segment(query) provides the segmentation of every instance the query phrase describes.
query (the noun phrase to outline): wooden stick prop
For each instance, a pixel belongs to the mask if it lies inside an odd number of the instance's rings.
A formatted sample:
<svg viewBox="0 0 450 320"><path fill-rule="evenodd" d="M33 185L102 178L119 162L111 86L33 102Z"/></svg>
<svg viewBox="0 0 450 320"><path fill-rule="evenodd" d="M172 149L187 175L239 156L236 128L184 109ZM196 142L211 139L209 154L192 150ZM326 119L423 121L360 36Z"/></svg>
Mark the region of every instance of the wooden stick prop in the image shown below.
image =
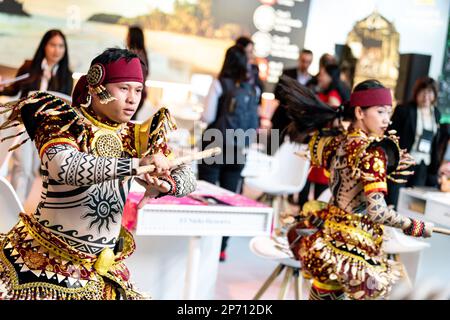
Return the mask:
<svg viewBox="0 0 450 320"><path fill-rule="evenodd" d="M439 233L441 234L450 235L450 229L435 227L433 228L433 232Z"/></svg>
<svg viewBox="0 0 450 320"><path fill-rule="evenodd" d="M309 150L306 150L302 151L298 151L294 152L295 155L301 157L301 158L309 160Z"/></svg>
<svg viewBox="0 0 450 320"><path fill-rule="evenodd" d="M171 169L180 166L180 165L189 163L198 160L211 157L219 154L222 152L221 148L217 147L215 148L209 149L176 159L172 160L170 166ZM142 166L136 169L136 175L140 175L146 173L150 173L154 171L156 166L152 165L145 165L147 166Z"/></svg>

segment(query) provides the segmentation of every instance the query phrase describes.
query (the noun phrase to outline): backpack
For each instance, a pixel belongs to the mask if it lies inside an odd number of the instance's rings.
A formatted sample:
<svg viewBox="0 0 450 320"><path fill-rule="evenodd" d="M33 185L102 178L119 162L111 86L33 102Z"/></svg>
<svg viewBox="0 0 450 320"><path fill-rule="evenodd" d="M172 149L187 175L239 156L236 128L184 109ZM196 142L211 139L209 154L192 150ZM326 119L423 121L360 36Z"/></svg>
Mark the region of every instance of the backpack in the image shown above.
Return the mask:
<svg viewBox="0 0 450 320"><path fill-rule="evenodd" d="M223 92L219 99L216 120L207 127L218 129L223 133L225 145L235 145L238 147L243 147L248 145L249 143L248 139L245 139L245 145L236 145L241 143L235 139L232 141L226 138L226 130L231 129L235 130L240 129L246 131L250 129L257 129L259 125L259 117L257 111L259 97L257 95L254 86L247 82L243 82L237 84L230 78L219 78Z"/></svg>

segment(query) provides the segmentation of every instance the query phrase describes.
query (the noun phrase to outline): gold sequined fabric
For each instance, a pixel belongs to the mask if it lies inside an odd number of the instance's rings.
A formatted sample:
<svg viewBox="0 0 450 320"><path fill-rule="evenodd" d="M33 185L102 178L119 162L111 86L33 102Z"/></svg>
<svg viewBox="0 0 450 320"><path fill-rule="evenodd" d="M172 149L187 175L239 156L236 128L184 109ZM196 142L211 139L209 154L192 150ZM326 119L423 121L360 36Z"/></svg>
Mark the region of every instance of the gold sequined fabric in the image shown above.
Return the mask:
<svg viewBox="0 0 450 320"><path fill-rule="evenodd" d="M0 299L37 300L91 300L126 299L145 299L142 295L135 291L129 280L130 274L122 260L129 256L134 250L134 242L130 233L123 229L120 236L125 238L123 251L115 259L115 261L105 276L100 275L94 267L97 256L83 253L69 246L37 222L33 217L21 214L19 223L7 234L0 236Z"/></svg>
<svg viewBox="0 0 450 320"><path fill-rule="evenodd" d="M386 296L390 290L392 283L396 281L400 274L399 266L396 262L388 260L381 250L383 230L381 226L370 221L366 216L347 212L331 205L315 214L325 222L323 228L314 234L301 240L299 255L305 273L324 283L339 283L350 298L357 299L374 299Z"/></svg>
<svg viewBox="0 0 450 320"><path fill-rule="evenodd" d="M94 155L102 157L120 158L122 154L123 148L121 139L115 132L107 130L101 129L95 132L94 137L92 143L92 151Z"/></svg>

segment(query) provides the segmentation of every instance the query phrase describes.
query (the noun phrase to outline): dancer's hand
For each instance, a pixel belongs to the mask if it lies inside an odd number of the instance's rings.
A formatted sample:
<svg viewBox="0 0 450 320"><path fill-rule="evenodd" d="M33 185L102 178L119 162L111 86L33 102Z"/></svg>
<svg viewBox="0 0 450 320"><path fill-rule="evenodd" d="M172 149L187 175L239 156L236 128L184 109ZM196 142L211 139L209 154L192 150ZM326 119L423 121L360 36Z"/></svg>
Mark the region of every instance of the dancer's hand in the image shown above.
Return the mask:
<svg viewBox="0 0 450 320"><path fill-rule="evenodd" d="M160 152L146 157L145 157L140 160L140 164L141 166L148 165L154 165L155 167L155 171L151 173L154 175L165 175L169 174L170 166L170 161Z"/></svg>
<svg viewBox="0 0 450 320"><path fill-rule="evenodd" d="M146 189L145 193L143 197L140 201L138 205L138 209L140 209L146 204L147 200L157 197L161 193L166 193L170 191L171 187L166 181L158 179L158 178L151 175L147 173L142 177L136 178L137 182Z"/></svg>
<svg viewBox="0 0 450 320"><path fill-rule="evenodd" d="M427 238L432 236L434 225L433 223L425 222L415 219L410 219L410 224L409 224L403 229L403 233L410 236Z"/></svg>

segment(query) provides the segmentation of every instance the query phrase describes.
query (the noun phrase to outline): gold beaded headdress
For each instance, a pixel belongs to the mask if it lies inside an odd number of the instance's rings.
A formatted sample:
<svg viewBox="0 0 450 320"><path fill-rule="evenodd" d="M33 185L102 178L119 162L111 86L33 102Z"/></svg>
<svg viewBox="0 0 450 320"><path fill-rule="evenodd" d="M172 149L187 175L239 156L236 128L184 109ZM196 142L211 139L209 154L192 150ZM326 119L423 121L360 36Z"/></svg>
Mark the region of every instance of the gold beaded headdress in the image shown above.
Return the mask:
<svg viewBox="0 0 450 320"><path fill-rule="evenodd" d="M101 63L96 63L91 66L86 76L86 79L90 90L98 96L102 104L106 104L109 102L116 100L107 90L105 86L102 84L105 78L105 68Z"/></svg>

